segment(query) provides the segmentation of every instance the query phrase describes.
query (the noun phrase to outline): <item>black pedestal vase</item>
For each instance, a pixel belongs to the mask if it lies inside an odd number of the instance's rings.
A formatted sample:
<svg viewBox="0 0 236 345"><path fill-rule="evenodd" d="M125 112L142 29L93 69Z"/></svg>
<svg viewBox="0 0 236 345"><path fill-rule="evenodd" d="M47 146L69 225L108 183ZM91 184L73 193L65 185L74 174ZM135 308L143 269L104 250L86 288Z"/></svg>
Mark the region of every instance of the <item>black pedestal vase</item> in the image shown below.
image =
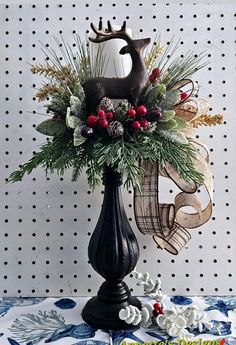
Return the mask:
<svg viewBox="0 0 236 345"><path fill-rule="evenodd" d="M121 192L122 176L111 167L105 167L103 177L103 183L105 186L103 205L99 219L90 241L88 251L89 259L93 268L106 280L101 286L96 296L90 299L85 306L82 312L82 316L85 322L96 328L111 330L126 329L131 326L120 320L118 315L120 310L131 304L140 308L142 303L136 298L131 296L128 286L123 282L123 278L133 270L136 265L139 255L139 249L137 240L131 228L124 209Z"/></svg>

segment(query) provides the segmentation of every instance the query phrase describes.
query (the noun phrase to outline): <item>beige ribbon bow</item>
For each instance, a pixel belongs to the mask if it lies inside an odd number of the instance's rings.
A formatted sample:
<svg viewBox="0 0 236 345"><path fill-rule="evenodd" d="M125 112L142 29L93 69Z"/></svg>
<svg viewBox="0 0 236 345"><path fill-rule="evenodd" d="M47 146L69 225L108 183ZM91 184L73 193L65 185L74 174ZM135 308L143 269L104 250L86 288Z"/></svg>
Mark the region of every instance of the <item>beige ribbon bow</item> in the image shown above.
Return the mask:
<svg viewBox="0 0 236 345"><path fill-rule="evenodd" d="M212 174L209 169L209 155L208 148L203 144L193 138L193 129L188 129L184 131L190 143L196 147L196 159L194 163L196 170L201 171L204 176L204 182L203 184L206 189L209 196L209 201L206 207L202 208L200 200L195 193L199 187L194 183L188 183L182 179L170 164L166 166L164 171L159 171L159 162L153 163L147 160L140 163L146 172L143 177L141 183L141 191L135 188L134 193L134 209L136 222L139 230L144 234L150 234L159 247L166 250L171 253L177 255L192 237L186 228L190 229L199 227L209 220L212 213L213 179ZM176 111L176 115L190 122L202 115L207 113L208 107L208 103L203 100L191 99L185 103ZM175 196L174 203L168 204L159 202L158 188L160 175L171 179L182 191ZM185 206L189 206L195 209L195 213L188 213L181 210ZM199 152L203 150L205 154Z"/></svg>

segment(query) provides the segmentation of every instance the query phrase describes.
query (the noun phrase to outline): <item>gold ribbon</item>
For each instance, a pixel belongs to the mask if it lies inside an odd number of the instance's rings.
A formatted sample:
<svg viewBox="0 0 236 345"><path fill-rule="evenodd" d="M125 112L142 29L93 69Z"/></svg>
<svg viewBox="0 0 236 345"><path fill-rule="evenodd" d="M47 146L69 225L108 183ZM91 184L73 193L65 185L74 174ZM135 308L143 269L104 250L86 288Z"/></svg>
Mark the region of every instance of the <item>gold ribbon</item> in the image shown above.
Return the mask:
<svg viewBox="0 0 236 345"><path fill-rule="evenodd" d="M195 168L203 173L204 177L204 181L203 185L208 193L209 201L205 207L202 207L200 200L195 193L199 187L194 183L188 183L182 179L170 164L166 165L164 171L159 171L159 162L153 163L147 160L140 163L146 172L143 177L141 183L141 191L135 188L134 193L134 210L136 222L139 230L144 234L148 234L152 235L154 240L160 248L165 249L176 256L192 237L187 229L197 228L205 223L210 219L212 212L213 182L212 174L209 169L209 152L207 146L193 138L194 134L192 129L188 130L184 132L189 141L196 149L196 158L194 162ZM190 99L185 103L176 111L178 116L190 122L208 111L208 103L203 100L198 101L194 99ZM159 198L158 189L160 176L170 178L182 191L175 196L174 202L170 204L164 204L159 202ZM182 208L187 206L193 208L196 212L190 213L182 211Z"/></svg>

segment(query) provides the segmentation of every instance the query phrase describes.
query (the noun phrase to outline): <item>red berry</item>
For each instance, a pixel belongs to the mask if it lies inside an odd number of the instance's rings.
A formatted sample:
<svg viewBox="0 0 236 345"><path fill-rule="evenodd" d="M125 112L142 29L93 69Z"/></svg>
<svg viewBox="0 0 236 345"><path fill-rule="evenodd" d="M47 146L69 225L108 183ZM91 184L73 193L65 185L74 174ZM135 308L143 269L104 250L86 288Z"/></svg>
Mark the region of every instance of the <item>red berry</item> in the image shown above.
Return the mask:
<svg viewBox="0 0 236 345"><path fill-rule="evenodd" d="M99 119L100 117L102 119L106 117L105 111L102 109L101 108L98 112Z"/></svg>
<svg viewBox="0 0 236 345"><path fill-rule="evenodd" d="M108 121L105 119L101 119L98 121L98 125L103 128L107 128L108 126Z"/></svg>
<svg viewBox="0 0 236 345"><path fill-rule="evenodd" d="M156 311L160 311L162 308L162 307L161 303L158 302L153 305L153 306Z"/></svg>
<svg viewBox="0 0 236 345"><path fill-rule="evenodd" d="M112 112L108 112L106 113L106 117L108 120L112 120L113 118L113 113Z"/></svg>
<svg viewBox="0 0 236 345"><path fill-rule="evenodd" d="M159 67L157 67L152 70L152 75L156 78L158 78L160 75L161 71Z"/></svg>
<svg viewBox="0 0 236 345"><path fill-rule="evenodd" d="M148 121L144 119L140 121L140 123L141 127L146 128L148 125Z"/></svg>
<svg viewBox="0 0 236 345"><path fill-rule="evenodd" d="M137 131L138 130L140 130L141 126L139 121L133 121L132 126L133 129Z"/></svg>
<svg viewBox="0 0 236 345"><path fill-rule="evenodd" d="M97 123L98 119L96 115L90 115L87 119L87 125L90 127L95 127Z"/></svg>
<svg viewBox="0 0 236 345"><path fill-rule="evenodd" d="M159 315L163 315L164 313L164 312L161 308L158 312Z"/></svg>
<svg viewBox="0 0 236 345"><path fill-rule="evenodd" d="M161 72L159 67L155 68L152 70L151 76L150 74L149 78L149 80L152 84L156 79L158 79L160 75L160 71Z"/></svg>
<svg viewBox="0 0 236 345"><path fill-rule="evenodd" d="M182 92L180 96L181 100L184 100L189 97L189 94L187 92L183 92L183 94Z"/></svg>
<svg viewBox="0 0 236 345"><path fill-rule="evenodd" d="M143 105L141 105L137 107L136 112L137 110L137 115L140 116L145 116L147 113L147 108Z"/></svg>
<svg viewBox="0 0 236 345"><path fill-rule="evenodd" d="M129 109L127 113L130 118L135 118L136 115L136 111L133 109Z"/></svg>

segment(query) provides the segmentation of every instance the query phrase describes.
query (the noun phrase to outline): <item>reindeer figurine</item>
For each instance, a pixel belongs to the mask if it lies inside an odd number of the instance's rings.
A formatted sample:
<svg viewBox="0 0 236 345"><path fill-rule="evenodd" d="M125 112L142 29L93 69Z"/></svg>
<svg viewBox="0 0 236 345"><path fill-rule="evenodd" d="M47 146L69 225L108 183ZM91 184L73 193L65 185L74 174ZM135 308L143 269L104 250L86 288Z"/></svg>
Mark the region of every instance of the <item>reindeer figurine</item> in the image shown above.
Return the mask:
<svg viewBox="0 0 236 345"><path fill-rule="evenodd" d="M122 55L129 53L132 60L132 68L130 72L126 77L120 78L114 78L98 77L87 80L84 85L84 89L86 98L87 111L90 113L95 112L98 105L103 97L107 97L113 99L127 99L134 107L137 103L137 101L143 90L146 84L148 77L141 52L150 42L150 38L138 39L132 39L128 34L126 30L126 22L124 21L120 30L113 30L109 20L107 23L107 29L103 30L102 25L102 21L100 20L98 29L91 22L91 28L97 34L96 38L89 37L89 40L95 43L98 43L113 39L124 39L128 44L122 48L119 53Z"/></svg>

